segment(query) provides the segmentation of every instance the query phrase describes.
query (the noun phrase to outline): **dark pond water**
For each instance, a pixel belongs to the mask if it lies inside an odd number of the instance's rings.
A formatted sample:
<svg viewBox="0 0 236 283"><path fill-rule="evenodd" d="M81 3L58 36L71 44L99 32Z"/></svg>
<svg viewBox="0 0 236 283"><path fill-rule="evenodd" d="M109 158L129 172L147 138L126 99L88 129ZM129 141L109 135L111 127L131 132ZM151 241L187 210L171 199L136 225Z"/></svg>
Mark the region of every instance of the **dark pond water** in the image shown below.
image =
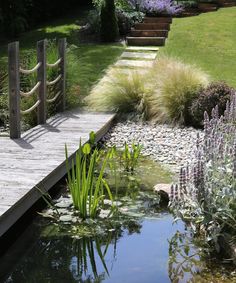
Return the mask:
<svg viewBox="0 0 236 283"><path fill-rule="evenodd" d="M0 258L0 282L9 283L64 283L77 282L90 283L94 282L125 283L131 283L206 282L234 282L235 277L230 276L222 271L212 270L205 258L202 247L191 235L183 222L173 223L173 216L166 210L161 210L155 194L150 189L146 191L144 187L152 188L155 182L166 182L170 180L170 175L157 167L159 174L154 170L155 165L151 163L141 168L139 175L146 186L140 185L139 189L132 185L120 196L121 206L125 214L112 220L100 219L96 223L72 225L68 224L59 224L53 220L38 216L12 246L4 257Z"/></svg>
<svg viewBox="0 0 236 283"><path fill-rule="evenodd" d="M86 238L78 239L67 236L47 236L42 232L45 224L40 223L39 218L30 226L15 244L4 260L0 268L3 277L5 269L5 278L2 277L2 282L75 282L109 282L116 283L125 282L129 283L160 282L175 282L175 271L169 260L170 245L169 241L174 237L177 231L185 233L185 229L183 223L178 223L173 225L173 219L171 215L167 213L161 213L159 217L140 220L136 226L118 233L114 231L107 238L99 237L90 239ZM190 272L185 271L184 280L179 282L185 282L192 277L190 273L198 270L196 265L190 267ZM189 252L190 256L197 251L192 249ZM198 254L194 259L199 260Z"/></svg>

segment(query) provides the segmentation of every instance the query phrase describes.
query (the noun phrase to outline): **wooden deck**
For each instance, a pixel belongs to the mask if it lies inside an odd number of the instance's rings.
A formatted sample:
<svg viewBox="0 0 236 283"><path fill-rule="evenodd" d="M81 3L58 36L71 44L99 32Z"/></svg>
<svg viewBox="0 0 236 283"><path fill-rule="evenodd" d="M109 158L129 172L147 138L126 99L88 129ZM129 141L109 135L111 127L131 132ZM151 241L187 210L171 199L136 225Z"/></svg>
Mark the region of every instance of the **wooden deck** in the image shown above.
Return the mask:
<svg viewBox="0 0 236 283"><path fill-rule="evenodd" d="M65 166L65 143L67 145L70 158L73 158L81 139L82 143L87 141L91 131L95 131L98 140L108 130L114 118L115 114L87 113L76 110L72 111L61 113L48 120L46 124L38 126L24 133L20 139L12 140L7 137L0 138L0 237L38 200L41 195L36 187L46 190L50 188L65 175L66 171Z"/></svg>

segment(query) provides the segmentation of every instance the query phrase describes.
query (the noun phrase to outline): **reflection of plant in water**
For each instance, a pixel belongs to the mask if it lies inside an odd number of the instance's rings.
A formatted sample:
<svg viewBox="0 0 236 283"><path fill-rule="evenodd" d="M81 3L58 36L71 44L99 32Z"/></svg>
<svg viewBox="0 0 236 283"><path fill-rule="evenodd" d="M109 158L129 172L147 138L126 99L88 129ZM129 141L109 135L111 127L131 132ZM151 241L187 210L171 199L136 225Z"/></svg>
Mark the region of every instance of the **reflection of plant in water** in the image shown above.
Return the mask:
<svg viewBox="0 0 236 283"><path fill-rule="evenodd" d="M189 282L194 276L203 266L200 259L201 253L200 249L197 250L192 238L188 233L181 233L177 231L174 236L170 239L169 244L169 277L171 281L176 283L181 282ZM189 281L183 281L183 279L187 280Z"/></svg>
<svg viewBox="0 0 236 283"><path fill-rule="evenodd" d="M109 272L106 265L105 261L105 257L112 239L111 234L104 245L104 249L102 249L102 242L97 238L93 240L87 238L83 238L74 242L74 249L76 252L77 256L72 258L71 261L70 269L73 274L73 277L80 282L94 282L94 280L97 282L102 282L105 278L106 273L109 277ZM98 275L98 267L97 269L98 262L96 262L96 256L97 254L100 260L100 266L102 266L105 271ZM91 270L88 270L90 266Z"/></svg>

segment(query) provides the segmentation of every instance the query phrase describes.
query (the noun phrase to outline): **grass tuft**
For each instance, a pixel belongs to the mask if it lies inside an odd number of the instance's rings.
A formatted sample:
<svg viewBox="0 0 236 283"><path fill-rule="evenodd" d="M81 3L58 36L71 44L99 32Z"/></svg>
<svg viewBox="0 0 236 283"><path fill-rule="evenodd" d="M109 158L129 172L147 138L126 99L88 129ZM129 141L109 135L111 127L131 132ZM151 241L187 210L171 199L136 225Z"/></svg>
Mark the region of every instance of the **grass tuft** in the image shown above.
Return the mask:
<svg viewBox="0 0 236 283"><path fill-rule="evenodd" d="M209 77L203 72L196 67L191 65L185 64L176 59L165 57L160 57L153 65L149 72L139 72L132 70L127 71L116 69L110 69L107 74L93 89L86 101L91 108L98 111L115 111L119 113L134 113L143 119L162 122L186 124L190 123L189 110L193 99L197 97L201 88L209 84Z"/></svg>

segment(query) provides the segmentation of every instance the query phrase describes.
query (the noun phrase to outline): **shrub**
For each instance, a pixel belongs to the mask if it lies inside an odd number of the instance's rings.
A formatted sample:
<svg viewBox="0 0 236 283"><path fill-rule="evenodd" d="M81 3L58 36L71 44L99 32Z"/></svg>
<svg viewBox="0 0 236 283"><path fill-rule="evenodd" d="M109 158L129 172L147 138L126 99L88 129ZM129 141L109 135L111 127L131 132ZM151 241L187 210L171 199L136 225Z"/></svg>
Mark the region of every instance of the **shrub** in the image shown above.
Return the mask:
<svg viewBox="0 0 236 283"><path fill-rule="evenodd" d="M120 113L135 113L140 116L144 118L148 115L147 110L148 112L148 102L147 98L149 94L149 90L146 85L142 75L134 71L128 71L128 73L118 69L110 69L107 73L105 77L94 87L89 95L86 100L90 107L96 110L101 111L114 111Z"/></svg>
<svg viewBox="0 0 236 283"><path fill-rule="evenodd" d="M118 36L118 27L117 20L115 12L115 7L114 0L105 0L101 8L101 40L105 42L112 42L116 40Z"/></svg>
<svg viewBox="0 0 236 283"><path fill-rule="evenodd" d="M208 115L205 111L204 128L204 139L201 143L197 141L195 156L193 163L181 169L179 185L172 186L171 201L171 205L176 216L188 221L193 229L194 233L200 233L211 246L216 251L232 259L236 260L236 254L228 247L236 245L236 221L235 217L236 213L236 146L236 96L235 94L227 105L224 116L219 118L218 105L212 112L212 118L210 121Z"/></svg>
<svg viewBox="0 0 236 283"><path fill-rule="evenodd" d="M201 88L207 86L208 82L208 76L196 67L191 65L189 65L175 59L166 57L162 57L157 60L153 67L149 76L153 78L151 83L156 87L151 97L149 113L151 117L157 121L162 122L177 123L189 125L191 122L189 110L192 100L196 98Z"/></svg>
<svg viewBox="0 0 236 283"><path fill-rule="evenodd" d="M191 108L191 113L194 125L198 127L202 127L203 125L203 118L205 110L210 116L213 108L217 105L218 105L219 116L223 115L226 108L226 103L235 92L235 90L227 85L226 83L222 82L216 82L212 83L206 88L200 91L200 95L193 101Z"/></svg>
<svg viewBox="0 0 236 283"><path fill-rule="evenodd" d="M116 15L117 15L119 31L120 35L125 35L129 33L131 29L132 26L137 22L142 22L142 21L144 17L144 13L135 11L126 11L119 9L117 9Z"/></svg>

